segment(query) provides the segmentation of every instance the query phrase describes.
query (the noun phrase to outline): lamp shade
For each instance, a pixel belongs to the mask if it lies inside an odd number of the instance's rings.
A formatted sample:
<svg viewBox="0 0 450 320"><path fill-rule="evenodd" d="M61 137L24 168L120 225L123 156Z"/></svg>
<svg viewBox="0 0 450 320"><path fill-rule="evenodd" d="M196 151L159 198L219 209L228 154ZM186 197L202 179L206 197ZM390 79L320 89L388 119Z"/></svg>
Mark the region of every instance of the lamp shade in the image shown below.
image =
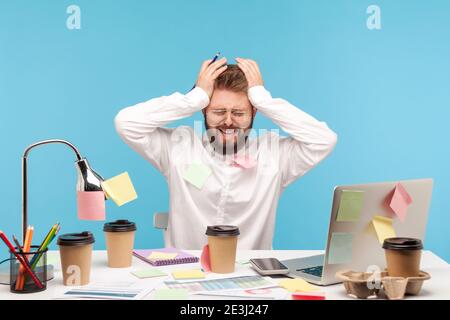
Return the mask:
<svg viewBox="0 0 450 320"><path fill-rule="evenodd" d="M101 184L104 180L102 177L91 168L87 159L83 158L76 162L77 176L77 191L85 192L96 191L103 191Z"/></svg>

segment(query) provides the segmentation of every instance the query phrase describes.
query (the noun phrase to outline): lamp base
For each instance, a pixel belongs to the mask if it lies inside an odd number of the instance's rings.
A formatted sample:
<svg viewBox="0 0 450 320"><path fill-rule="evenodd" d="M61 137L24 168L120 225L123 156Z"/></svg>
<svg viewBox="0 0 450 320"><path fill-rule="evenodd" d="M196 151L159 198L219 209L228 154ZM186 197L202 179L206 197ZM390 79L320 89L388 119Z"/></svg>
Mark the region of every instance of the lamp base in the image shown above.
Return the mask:
<svg viewBox="0 0 450 320"><path fill-rule="evenodd" d="M5 285L9 285L10 283L10 267L8 263L4 263L3 265L0 265L0 284ZM54 276L54 266L50 264L48 265L47 266L47 281L53 280Z"/></svg>

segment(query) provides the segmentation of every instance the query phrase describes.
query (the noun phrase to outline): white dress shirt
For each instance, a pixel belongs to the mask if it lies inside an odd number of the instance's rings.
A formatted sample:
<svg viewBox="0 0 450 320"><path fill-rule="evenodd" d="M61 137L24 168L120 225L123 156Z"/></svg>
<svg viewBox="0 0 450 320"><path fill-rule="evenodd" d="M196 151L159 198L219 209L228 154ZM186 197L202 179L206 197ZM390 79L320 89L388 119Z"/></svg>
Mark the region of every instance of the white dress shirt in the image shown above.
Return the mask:
<svg viewBox="0 0 450 320"><path fill-rule="evenodd" d="M290 136L283 137L271 131L249 140L248 147L257 164L250 169L234 165L230 159L225 159L212 150L204 135L198 133L191 127L183 126L173 129L162 127L168 123L190 116L206 107L209 103L209 98L205 91L198 87L186 94L175 93L169 96L159 97L121 110L115 118L116 129L123 140L161 172L166 177L170 195L169 221L165 238L166 246L184 249L201 249L207 242L206 229L208 225L237 225L240 230L238 249L271 249L275 224L276 211L280 195L286 186L307 172L330 154L337 141L337 136L325 123L321 122L282 99L272 98L271 94L261 85L249 89L248 94L250 102L256 109L275 123ZM200 188L189 182L184 177L191 164L201 164L212 172Z"/></svg>

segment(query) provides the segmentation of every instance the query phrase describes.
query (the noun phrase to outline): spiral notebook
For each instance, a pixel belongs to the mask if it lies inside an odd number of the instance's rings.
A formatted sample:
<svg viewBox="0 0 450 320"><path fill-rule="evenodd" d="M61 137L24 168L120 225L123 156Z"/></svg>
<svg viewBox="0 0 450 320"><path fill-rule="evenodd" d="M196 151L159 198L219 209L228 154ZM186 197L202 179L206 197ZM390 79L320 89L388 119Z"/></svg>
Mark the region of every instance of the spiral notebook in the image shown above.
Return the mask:
<svg viewBox="0 0 450 320"><path fill-rule="evenodd" d="M133 253L134 256L144 261L149 263L154 266L159 266L177 264L191 263L195 263L199 261L199 258L195 256L181 250L174 248L163 248L161 249L139 250L134 250ZM178 255L174 258L170 259L152 259L148 258L153 252L166 253L175 253Z"/></svg>

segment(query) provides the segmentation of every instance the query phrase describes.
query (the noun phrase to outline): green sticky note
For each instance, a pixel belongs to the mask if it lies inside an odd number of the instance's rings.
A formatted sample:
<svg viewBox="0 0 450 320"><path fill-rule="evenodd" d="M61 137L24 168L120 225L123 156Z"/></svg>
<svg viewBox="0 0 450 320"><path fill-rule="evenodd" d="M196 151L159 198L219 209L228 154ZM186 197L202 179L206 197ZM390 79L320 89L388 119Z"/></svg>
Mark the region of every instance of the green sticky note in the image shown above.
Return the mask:
<svg viewBox="0 0 450 320"><path fill-rule="evenodd" d="M60 256L59 252L48 252L46 258L47 258L46 263L47 261L47 265L59 265L60 263Z"/></svg>
<svg viewBox="0 0 450 320"><path fill-rule="evenodd" d="M339 222L348 221L358 221L359 219L363 203L364 191L343 190L341 195L339 207L337 216L336 220Z"/></svg>
<svg viewBox="0 0 450 320"><path fill-rule="evenodd" d="M203 189L202 188L207 179L211 174L212 172L210 168L202 164L190 164L183 176L184 179L199 189Z"/></svg>
<svg viewBox="0 0 450 320"><path fill-rule="evenodd" d="M154 299L157 300L187 300L188 298L188 290L184 289L156 289L154 293Z"/></svg>
<svg viewBox="0 0 450 320"><path fill-rule="evenodd" d="M167 276L167 274L158 269L142 269L144 270L139 270L131 272L134 275L139 278L150 278L154 277Z"/></svg>
<svg viewBox="0 0 450 320"><path fill-rule="evenodd" d="M337 232L332 234L330 242L328 253L328 264L344 264L352 262L352 251L353 233L343 233Z"/></svg>

